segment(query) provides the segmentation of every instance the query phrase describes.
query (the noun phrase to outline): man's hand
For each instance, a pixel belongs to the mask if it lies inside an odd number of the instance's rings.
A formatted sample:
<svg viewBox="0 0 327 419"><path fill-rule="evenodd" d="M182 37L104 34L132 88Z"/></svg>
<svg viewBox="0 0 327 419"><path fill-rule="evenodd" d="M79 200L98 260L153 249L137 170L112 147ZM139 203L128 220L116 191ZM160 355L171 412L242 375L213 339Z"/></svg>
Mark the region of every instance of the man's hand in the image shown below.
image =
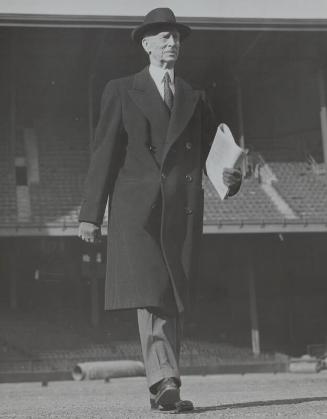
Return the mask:
<svg viewBox="0 0 327 419"><path fill-rule="evenodd" d="M85 222L81 222L79 225L79 229L78 236L83 240L90 243L95 243L100 242L101 238L101 228L96 225L92 223Z"/></svg>
<svg viewBox="0 0 327 419"><path fill-rule="evenodd" d="M223 181L226 186L231 189L235 188L236 186L239 187L242 178L242 174L240 170L239 169L229 168L224 168L223 175Z"/></svg>

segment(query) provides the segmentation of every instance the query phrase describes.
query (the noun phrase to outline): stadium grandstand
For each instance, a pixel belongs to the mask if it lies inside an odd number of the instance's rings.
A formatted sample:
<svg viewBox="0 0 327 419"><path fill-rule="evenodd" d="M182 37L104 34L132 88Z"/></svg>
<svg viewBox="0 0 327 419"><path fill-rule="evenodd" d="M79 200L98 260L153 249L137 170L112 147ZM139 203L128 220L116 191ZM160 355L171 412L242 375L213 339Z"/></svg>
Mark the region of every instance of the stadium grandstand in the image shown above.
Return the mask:
<svg viewBox="0 0 327 419"><path fill-rule="evenodd" d="M243 168L244 180L240 193L234 198L221 201L209 179L205 177L204 235L201 246L198 281L192 288L193 310L186 323L186 340L183 347L182 366L198 367L261 359L276 353L291 355L304 353L310 345L327 345L327 266L325 253L327 246L327 59L327 8L319 0L315 6L294 7L296 1L276 2L263 9L253 0L250 8L230 9L223 0L219 12L210 0L205 0L206 9L188 11L187 6L174 8L176 15L193 28L192 37L184 42L177 71L194 86L204 88L212 101L218 122L227 122L240 145L249 151ZM108 80L136 72L146 64L145 57L130 39L130 31L154 4L146 1L138 10L131 4L128 14L117 5L112 10L97 0L91 13L78 4L74 10L63 4L48 11L35 3L28 11L12 2L11 8L0 8L0 87L0 314L0 372L39 370L68 371L78 360L140 358L136 324L133 312L109 313L102 310L106 238L106 219L103 228L103 242L93 248L77 239L77 220L102 90Z"/></svg>

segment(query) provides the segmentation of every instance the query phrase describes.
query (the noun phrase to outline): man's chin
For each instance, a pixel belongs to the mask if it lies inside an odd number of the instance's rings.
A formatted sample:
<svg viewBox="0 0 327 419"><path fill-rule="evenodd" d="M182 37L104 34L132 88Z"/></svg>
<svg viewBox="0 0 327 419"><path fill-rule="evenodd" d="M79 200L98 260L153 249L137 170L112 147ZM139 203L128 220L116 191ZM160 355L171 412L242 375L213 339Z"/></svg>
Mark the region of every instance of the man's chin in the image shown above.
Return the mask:
<svg viewBox="0 0 327 419"><path fill-rule="evenodd" d="M177 60L178 57L176 55L172 54L173 55L167 55L165 58L165 62L170 64L174 64Z"/></svg>

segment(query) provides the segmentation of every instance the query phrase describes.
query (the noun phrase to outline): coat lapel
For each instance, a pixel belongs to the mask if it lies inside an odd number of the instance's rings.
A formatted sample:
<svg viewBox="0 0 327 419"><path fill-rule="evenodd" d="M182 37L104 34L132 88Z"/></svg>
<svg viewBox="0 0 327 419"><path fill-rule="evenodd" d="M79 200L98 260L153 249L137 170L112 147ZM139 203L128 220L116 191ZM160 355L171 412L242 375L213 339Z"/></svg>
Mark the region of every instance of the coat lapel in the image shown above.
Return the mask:
<svg viewBox="0 0 327 419"><path fill-rule="evenodd" d="M131 98L158 133L159 132L166 136L166 139L162 156L162 164L170 148L182 132L186 126L194 112L196 106L200 96L199 92L194 91L188 84L178 77L175 78L175 88L174 105L170 117L167 109L153 80L150 75L148 67L135 75L132 89L128 91Z"/></svg>
<svg viewBox="0 0 327 419"><path fill-rule="evenodd" d="M198 101L200 96L199 92L194 91L188 84L178 77L176 77L175 82L175 90L174 103L170 118L165 147L164 149L162 162L164 162L166 156L170 148L180 135L186 126L193 114Z"/></svg>
<svg viewBox="0 0 327 419"><path fill-rule="evenodd" d="M154 82L149 73L148 66L140 72L136 74L134 79L133 88L128 92L131 98L151 124L158 132L162 132L165 137L169 119L169 114L167 109Z"/></svg>

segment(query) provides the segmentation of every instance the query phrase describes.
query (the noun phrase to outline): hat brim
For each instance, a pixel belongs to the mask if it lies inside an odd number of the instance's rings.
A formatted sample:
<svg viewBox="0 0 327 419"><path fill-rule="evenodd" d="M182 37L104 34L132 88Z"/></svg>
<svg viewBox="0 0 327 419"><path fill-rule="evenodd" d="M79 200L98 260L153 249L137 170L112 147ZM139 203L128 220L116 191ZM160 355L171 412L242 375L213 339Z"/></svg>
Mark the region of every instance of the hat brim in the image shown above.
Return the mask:
<svg viewBox="0 0 327 419"><path fill-rule="evenodd" d="M179 32L180 36L180 40L183 41L191 32L191 28L183 24L172 22L153 22L155 23L144 24L139 26L132 31L131 36L133 41L140 44L142 40L144 35L148 32L159 32L164 30L167 28L171 29L175 29Z"/></svg>

